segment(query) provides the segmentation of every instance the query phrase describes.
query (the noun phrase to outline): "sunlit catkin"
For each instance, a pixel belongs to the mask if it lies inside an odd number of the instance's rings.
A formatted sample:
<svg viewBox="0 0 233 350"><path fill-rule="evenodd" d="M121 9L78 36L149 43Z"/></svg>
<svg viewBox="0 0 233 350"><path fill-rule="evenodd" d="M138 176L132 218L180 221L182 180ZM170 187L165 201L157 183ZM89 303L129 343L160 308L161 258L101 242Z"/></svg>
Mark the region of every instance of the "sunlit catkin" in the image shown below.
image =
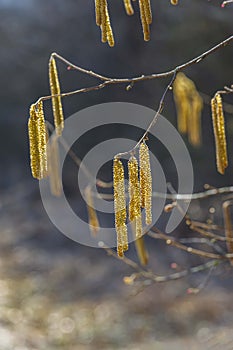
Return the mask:
<svg viewBox="0 0 233 350"><path fill-rule="evenodd" d="M139 4L140 14L141 21L143 32L145 42L150 40L150 29L149 24L150 26L150 22L148 22L148 12L146 16L146 9L145 0L139 0Z"/></svg>
<svg viewBox="0 0 233 350"><path fill-rule="evenodd" d="M46 135L46 130L43 109L43 104L41 100L37 105L33 104L30 108L30 117L28 123L29 142L30 146L30 155L31 169L33 177L38 178L36 179L41 179L47 176L47 158Z"/></svg>
<svg viewBox="0 0 233 350"><path fill-rule="evenodd" d="M48 145L47 143L48 161L48 170L51 194L57 197L60 197L62 192L62 181L60 173L60 163L59 148L58 141L59 137L55 134L54 134L50 137Z"/></svg>
<svg viewBox="0 0 233 350"><path fill-rule="evenodd" d="M140 180L141 202L141 207L146 209L145 210L145 221L148 226L152 223L152 179L150 162L149 151L148 147L144 141L140 145L139 154L140 176Z"/></svg>
<svg viewBox="0 0 233 350"><path fill-rule="evenodd" d="M128 239L126 221L127 216L126 207L125 191L124 176L124 170L122 162L115 156L113 163L113 176L114 198L114 203L115 221L115 225L117 236L117 252L119 257L123 257L125 252L128 248Z"/></svg>
<svg viewBox="0 0 233 350"><path fill-rule="evenodd" d="M150 0L143 0L144 12L145 12L146 22L149 24L153 23L152 22L152 16L151 5Z"/></svg>
<svg viewBox="0 0 233 350"><path fill-rule="evenodd" d="M87 207L88 217L88 221L90 230L93 236L97 236L96 235L99 230L99 222L96 211L94 207L94 203L91 186L87 186L85 190L85 198Z"/></svg>
<svg viewBox="0 0 233 350"><path fill-rule="evenodd" d="M194 146L200 146L201 142L201 115L203 107L203 101L199 94L198 93L194 91L192 96L191 107L191 112L188 125L188 136L190 144Z"/></svg>
<svg viewBox="0 0 233 350"><path fill-rule="evenodd" d="M40 170L40 159L39 144L38 140L39 136L39 125L38 125L36 109L35 104L32 104L30 108L30 117L28 121L28 132L29 136L30 156L30 161L32 176L35 178L40 179L42 178Z"/></svg>
<svg viewBox="0 0 233 350"><path fill-rule="evenodd" d="M233 254L233 224L232 220L231 209L233 206L233 202L231 201L225 201L223 204L223 212L224 220L225 234L227 247L228 253ZM231 258L230 261L231 265L233 265L233 258Z"/></svg>
<svg viewBox="0 0 233 350"><path fill-rule="evenodd" d="M37 118L39 134L38 140L38 144L40 157L40 167L41 177L43 178L47 176L48 174L47 154L47 135L45 120L44 116L43 103L44 102L40 101L37 106L37 112L38 118Z"/></svg>
<svg viewBox="0 0 233 350"><path fill-rule="evenodd" d="M95 3L96 19L96 23L101 29L101 40L103 43L108 42L109 46L113 47L115 43L109 15L108 6L107 0L96 0Z"/></svg>
<svg viewBox="0 0 233 350"><path fill-rule="evenodd" d="M177 112L177 121L178 131L183 134L187 133L188 129L188 118L191 112L188 93L187 85L185 83L184 74L182 73L178 73L174 82L173 87L173 94Z"/></svg>
<svg viewBox="0 0 233 350"><path fill-rule="evenodd" d="M131 157L128 162L129 190L128 189L129 195L129 219L135 226L135 231L136 239L140 238L142 235L142 231L141 210L141 197L139 180L138 165L137 159L135 157Z"/></svg>
<svg viewBox="0 0 233 350"><path fill-rule="evenodd" d="M217 169L219 173L224 174L225 170L228 165L227 147L225 131L225 123L223 109L222 104L222 100L221 95L217 93L211 101L212 118L214 134L215 138L216 156Z"/></svg>
<svg viewBox="0 0 233 350"><path fill-rule="evenodd" d="M99 0L95 0L95 10L96 22L97 26L100 26L101 24L101 2L103 1Z"/></svg>
<svg viewBox="0 0 233 350"><path fill-rule="evenodd" d="M187 132L190 143L194 146L199 146L201 142L201 114L203 107L203 102L202 98L198 92L195 85L193 81L187 77L184 73L180 72L177 75L173 85L173 90L177 113L177 119L178 129L180 133L186 134Z"/></svg>
<svg viewBox="0 0 233 350"><path fill-rule="evenodd" d="M123 0L125 8L125 10L128 16L129 15L133 15L134 13L134 11L131 0Z"/></svg>
<svg viewBox="0 0 233 350"><path fill-rule="evenodd" d="M62 102L60 94L61 94L58 73L55 59L52 55L49 62L49 75L50 87L52 98L52 103L54 119L54 123L56 132L58 136L60 136L64 127L64 118L63 111Z"/></svg>

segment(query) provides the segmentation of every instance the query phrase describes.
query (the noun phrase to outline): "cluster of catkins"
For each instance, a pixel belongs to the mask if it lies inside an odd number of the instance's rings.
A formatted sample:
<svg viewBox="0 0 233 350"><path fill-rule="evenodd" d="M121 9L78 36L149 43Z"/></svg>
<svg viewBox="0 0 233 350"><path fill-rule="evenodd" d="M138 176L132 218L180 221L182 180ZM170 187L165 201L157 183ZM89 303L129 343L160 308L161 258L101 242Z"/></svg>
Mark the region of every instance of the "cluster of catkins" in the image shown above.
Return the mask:
<svg viewBox="0 0 233 350"><path fill-rule="evenodd" d="M95 4L96 24L100 27L102 36L102 42L104 43L108 42L109 46L113 47L115 43L114 38L113 32L111 24L108 6L108 0L95 0ZM151 4L150 0L123 0L124 5L126 13L130 16L134 14L133 2L138 1L140 16L143 32L144 40L149 42L150 38L150 26L152 23L152 17ZM169 0L173 6L178 4L178 0Z"/></svg>
<svg viewBox="0 0 233 350"><path fill-rule="evenodd" d="M143 230L141 208L145 208L145 221L146 225L150 225L152 222L152 180L149 153L149 149L144 141L140 144L139 153L139 165L135 156L131 157L128 162L128 194L129 198L128 215L136 240L141 238L143 234ZM115 219L115 226L117 234L117 248L118 256L122 257L124 256L124 252L128 250L127 216L125 183L123 162L116 156L114 159L113 168L114 203Z"/></svg>

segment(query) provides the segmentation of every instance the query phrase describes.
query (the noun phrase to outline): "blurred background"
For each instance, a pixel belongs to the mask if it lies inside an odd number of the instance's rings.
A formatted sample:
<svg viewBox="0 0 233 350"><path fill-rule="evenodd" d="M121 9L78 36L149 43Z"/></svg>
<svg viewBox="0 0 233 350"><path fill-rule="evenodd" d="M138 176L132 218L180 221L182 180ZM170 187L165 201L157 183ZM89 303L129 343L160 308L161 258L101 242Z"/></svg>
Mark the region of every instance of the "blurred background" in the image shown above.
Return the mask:
<svg viewBox="0 0 233 350"><path fill-rule="evenodd" d="M232 271L226 268L211 278L206 288L196 296L187 295L186 290L202 282L206 274L176 282L151 286L140 293L136 288L123 285L123 277L133 272L126 265L107 256L104 251L79 245L62 235L51 223L44 210L40 199L38 183L30 175L27 129L28 111L30 104L42 96L49 94L48 77L48 60L51 53L56 52L76 64L104 75L114 77L131 77L139 75L167 71L205 51L232 34L232 5L222 9L219 1L211 0L180 1L180 6L171 6L170 1L152 0L153 18L150 42L144 43L137 5L135 16L126 17L122 1L109 1L110 15L117 45L113 49L101 43L99 28L95 26L94 1L66 0L0 0L1 85L0 150L1 163L0 192L0 350L111 349L143 350L148 349L193 349L233 349ZM216 172L213 134L211 124L210 106L205 104L202 123L203 143L201 149L194 149L187 144L192 158L195 176L195 191L201 191L206 183L218 187L232 184L232 153L233 121L231 113L226 113L227 131L230 165L223 177ZM164 79L137 84L130 91L126 91L125 86L112 86L102 90L66 98L63 103L66 117L79 110L99 103L121 101L136 103L155 109L169 80ZM225 85L232 85L232 66L233 48L232 44L186 70L186 74L196 83L198 90L210 97ZM169 272L170 263L178 260L181 267L190 266L198 260L149 239L150 265L157 272ZM96 80L76 72L68 71L64 65L59 63L62 91L69 91L95 84ZM215 221L221 223L221 198L215 197L192 205L190 209L199 220L209 219L209 207L216 206ZM176 117L172 93L168 93L163 114L176 126ZM173 175L166 158L161 152L161 162L166 168L169 182ZM78 200L69 183L67 192L74 200ZM223 100L229 104L233 103L230 95ZM185 227L181 225L178 234L185 233ZM86 139L80 151L85 154ZM48 119L52 121L51 112L48 106ZM73 178L68 172L67 179Z"/></svg>

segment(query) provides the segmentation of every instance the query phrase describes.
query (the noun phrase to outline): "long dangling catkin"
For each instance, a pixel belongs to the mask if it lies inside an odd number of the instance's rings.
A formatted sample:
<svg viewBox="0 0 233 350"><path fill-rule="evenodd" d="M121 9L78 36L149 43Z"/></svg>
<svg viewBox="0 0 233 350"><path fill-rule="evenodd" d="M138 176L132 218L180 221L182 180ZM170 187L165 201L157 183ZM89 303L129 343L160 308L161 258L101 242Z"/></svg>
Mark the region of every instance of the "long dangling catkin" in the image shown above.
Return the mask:
<svg viewBox="0 0 233 350"><path fill-rule="evenodd" d="M124 2L125 10L128 16L129 15L133 15L134 13L134 11L131 0L123 0Z"/></svg>
<svg viewBox="0 0 233 350"><path fill-rule="evenodd" d="M53 134L50 138L48 145L47 143L48 159L48 170L50 186L50 190L53 196L60 197L62 192L62 182L60 174L60 161L59 150L58 139L59 137L55 134Z"/></svg>
<svg viewBox="0 0 233 350"><path fill-rule="evenodd" d="M88 217L88 221L90 230L93 236L96 236L97 232L98 232L100 227L99 222L96 211L94 207L94 201L93 199L91 186L87 186L85 190L85 198L87 207Z"/></svg>
<svg viewBox="0 0 233 350"><path fill-rule="evenodd" d="M233 226L231 213L232 201L225 201L223 204L223 212L224 220L225 232L225 236L227 240L226 242L228 251L228 253L233 254ZM233 265L233 258L231 258L230 261L231 265Z"/></svg>
<svg viewBox="0 0 233 350"><path fill-rule="evenodd" d="M101 26L101 4L102 0L95 0L95 8L96 24L97 26Z"/></svg>
<svg viewBox="0 0 233 350"><path fill-rule="evenodd" d="M143 4L145 13L146 20L148 24L151 24L152 22L152 14L150 0L143 0Z"/></svg>
<svg viewBox="0 0 233 350"><path fill-rule="evenodd" d="M96 16L96 23L101 29L101 41L104 43L108 42L109 46L112 47L115 45L114 37L111 25L109 13L107 0L96 0L95 4Z"/></svg>
<svg viewBox="0 0 233 350"><path fill-rule="evenodd" d="M201 142L201 114L203 107L203 101L199 94L195 91L193 93L192 101L192 105L191 112L188 125L188 136L190 144L194 146L200 146Z"/></svg>
<svg viewBox="0 0 233 350"><path fill-rule="evenodd" d="M30 156L30 163L32 175L34 178L41 179L40 162L40 155L39 148L38 144L39 144L38 140L39 136L39 125L37 120L37 116L35 104L32 104L30 108L30 117L28 121L28 132L29 136Z"/></svg>
<svg viewBox="0 0 233 350"><path fill-rule="evenodd" d="M195 85L193 81L187 77L184 73L180 72L177 75L173 85L173 93L176 106L177 114L178 131L184 134L188 133L188 137L190 142L193 146L199 146L201 142L201 114L203 107L203 102L202 98L198 92Z"/></svg>
<svg viewBox="0 0 233 350"><path fill-rule="evenodd" d="M177 121L178 131L183 134L187 133L188 129L188 117L191 112L190 109L189 99L188 94L187 86L186 86L183 73L178 73L174 82L173 87L173 94L177 112Z"/></svg>
<svg viewBox="0 0 233 350"><path fill-rule="evenodd" d="M41 177L43 178L47 176L48 174L47 154L47 135L45 121L43 107L43 103L44 102L40 101L37 106L37 112L38 118L37 118L39 134L38 140L38 144L40 157L40 167Z"/></svg>
<svg viewBox="0 0 233 350"><path fill-rule="evenodd" d="M55 129L58 136L60 136L64 127L64 116L63 111L62 102L60 94L61 94L59 79L58 74L55 58L52 55L49 62L49 75L50 87L52 98L52 103L54 119Z"/></svg>
<svg viewBox="0 0 233 350"><path fill-rule="evenodd" d="M141 210L141 198L138 169L138 164L137 159L133 156L129 159L128 164L129 186L129 220L134 223L135 223L135 229L136 239L140 238L142 235L142 231Z"/></svg>
<svg viewBox="0 0 233 350"><path fill-rule="evenodd" d="M148 147L144 141L140 145L139 154L140 176L140 180L141 202L141 207L146 209L145 210L145 221L148 226L152 223L152 179L150 162L149 151Z"/></svg>
<svg viewBox="0 0 233 350"><path fill-rule="evenodd" d="M228 165L227 146L225 131L225 123L222 104L222 100L221 96L218 92L211 101L212 118L214 134L215 138L216 153L216 157L217 169L219 173L224 174L226 169Z"/></svg>
<svg viewBox="0 0 233 350"><path fill-rule="evenodd" d="M31 168L32 174L34 178L41 179L47 176L48 169L47 168L47 156L46 135L46 131L42 100L36 105L32 104L30 108L30 117L28 123L28 127L30 150L30 154Z"/></svg>
<svg viewBox="0 0 233 350"><path fill-rule="evenodd" d="M115 225L117 236L117 252L119 257L123 257L125 252L128 248L128 239L126 221L127 216L126 207L125 191L124 176L124 170L122 162L117 158L115 156L113 164L113 176L114 198L114 203L115 221Z"/></svg>
<svg viewBox="0 0 233 350"><path fill-rule="evenodd" d="M139 0L139 4L140 14L141 21L143 32L145 42L150 40L150 29L149 24L147 20L145 9L145 4L144 0Z"/></svg>

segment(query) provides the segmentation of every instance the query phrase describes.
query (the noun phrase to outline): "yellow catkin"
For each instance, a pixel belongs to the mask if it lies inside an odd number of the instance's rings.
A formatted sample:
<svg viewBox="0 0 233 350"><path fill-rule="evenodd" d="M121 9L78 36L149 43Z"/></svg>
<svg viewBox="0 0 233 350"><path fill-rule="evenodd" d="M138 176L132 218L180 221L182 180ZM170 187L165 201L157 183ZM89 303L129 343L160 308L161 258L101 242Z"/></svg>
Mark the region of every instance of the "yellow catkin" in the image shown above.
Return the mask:
<svg viewBox="0 0 233 350"><path fill-rule="evenodd" d="M108 9L108 5L107 0L100 0L99 5L100 5L99 10L100 21L99 21L101 29L101 39L103 43L108 42L109 46L112 47L115 45L114 37L111 25L109 13Z"/></svg>
<svg viewBox="0 0 233 350"><path fill-rule="evenodd" d="M134 13L134 11L131 0L123 0L124 2L125 10L128 16L129 15L133 15Z"/></svg>
<svg viewBox="0 0 233 350"><path fill-rule="evenodd" d="M192 104L191 113L190 115L188 127L188 132L189 142L194 146L200 146L201 142L201 114L203 107L203 101L199 94L195 92L193 93Z"/></svg>
<svg viewBox="0 0 233 350"><path fill-rule="evenodd" d="M177 119L178 129L180 133L186 134L187 132L190 143L195 146L199 146L201 142L201 114L203 107L203 101L200 95L197 90L195 85L192 80L187 77L184 73L180 72L177 75L173 85L173 93L176 106L177 114Z"/></svg>
<svg viewBox="0 0 233 350"><path fill-rule="evenodd" d="M61 94L58 73L55 59L53 56L50 58L49 65L49 75L50 87L52 98L52 103L54 119L55 129L58 136L60 136L64 127L64 117L62 103L61 96L55 96Z"/></svg>
<svg viewBox="0 0 233 350"><path fill-rule="evenodd" d="M48 145L47 143L48 159L48 170L50 186L50 190L53 196L60 197L62 192L62 182L60 174L60 161L59 150L58 139L59 137L55 134L54 134L50 137Z"/></svg>
<svg viewBox="0 0 233 350"><path fill-rule="evenodd" d="M173 5L177 5L178 4L178 0L171 0L171 4Z"/></svg>
<svg viewBox="0 0 233 350"><path fill-rule="evenodd" d="M144 2L143 0L139 0L139 4L140 14L141 21L143 32L145 42L150 40L150 29L148 21L147 23L147 18L146 18Z"/></svg>
<svg viewBox="0 0 233 350"><path fill-rule="evenodd" d="M140 171L140 180L141 202L141 207L146 209L145 210L145 221L148 226L152 223L152 179L150 162L149 151L148 147L145 142L141 142L139 151Z"/></svg>
<svg viewBox="0 0 233 350"><path fill-rule="evenodd" d="M214 135L215 137L216 157L217 169L219 173L224 174L225 170L228 165L227 147L225 131L225 123L223 111L221 95L217 93L211 101L212 118Z"/></svg>
<svg viewBox="0 0 233 350"><path fill-rule="evenodd" d="M233 254L233 226L231 212L231 208L233 204L233 202L231 201L225 201L223 204L222 208L223 208L224 223L225 231L225 236L227 240L226 242L227 246L228 253ZM231 265L233 265L233 257L230 261Z"/></svg>
<svg viewBox="0 0 233 350"><path fill-rule="evenodd" d="M37 121L39 125L38 126L39 134L38 143L40 158L40 167L41 177L43 178L47 176L48 174L47 154L47 134L45 121L43 107L43 103L44 102L40 101L37 106L37 112L38 116Z"/></svg>
<svg viewBox="0 0 233 350"><path fill-rule="evenodd" d="M95 0L95 8L96 22L97 26L100 26L101 24L101 4L102 0Z"/></svg>
<svg viewBox="0 0 233 350"><path fill-rule="evenodd" d="M152 22L152 16L151 5L150 0L143 0L144 12L145 12L146 22L149 24L153 23Z"/></svg>
<svg viewBox="0 0 233 350"><path fill-rule="evenodd" d="M28 132L29 136L30 156L30 162L32 175L34 178L41 179L40 164L40 156L38 139L39 137L39 133L38 126L36 109L35 104L32 104L30 108L30 117L28 121Z"/></svg>
<svg viewBox="0 0 233 350"><path fill-rule="evenodd" d="M28 123L28 127L30 150L30 154L31 168L32 174L34 178L41 179L47 176L48 169L47 168L47 158L46 135L46 129L43 110L43 105L42 101L36 105L32 104L30 108L30 117Z"/></svg>
<svg viewBox="0 0 233 350"><path fill-rule="evenodd" d="M90 186L86 186L88 187L85 190L85 196L87 208L88 216L88 221L90 230L93 236L97 236L96 235L100 228L99 223L98 217L96 211L94 207L94 202L92 194L92 191Z"/></svg>
<svg viewBox="0 0 233 350"><path fill-rule="evenodd" d="M141 197L139 180L138 171L138 163L136 158L135 157L131 157L128 162L129 187L129 218L132 223L135 224L135 231L136 239L140 238L142 235L142 231L141 210Z"/></svg>
<svg viewBox="0 0 233 350"><path fill-rule="evenodd" d="M128 239L126 221L127 216L126 207L125 191L124 176L124 170L122 162L118 158L114 158L113 167L113 176L114 198L114 203L115 221L115 225L117 236L117 252L119 257L123 257L125 252L128 248Z"/></svg>

